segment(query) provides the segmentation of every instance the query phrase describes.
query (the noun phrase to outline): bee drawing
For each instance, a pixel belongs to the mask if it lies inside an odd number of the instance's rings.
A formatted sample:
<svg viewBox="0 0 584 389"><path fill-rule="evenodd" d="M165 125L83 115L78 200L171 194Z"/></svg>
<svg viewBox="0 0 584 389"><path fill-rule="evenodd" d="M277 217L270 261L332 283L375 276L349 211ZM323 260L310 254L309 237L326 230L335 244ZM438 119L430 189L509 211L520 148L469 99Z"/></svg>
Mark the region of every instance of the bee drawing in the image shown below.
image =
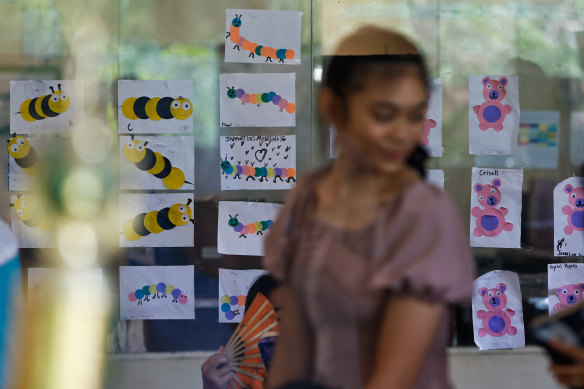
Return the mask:
<svg viewBox="0 0 584 389"><path fill-rule="evenodd" d="M268 92L253 94L246 93L242 88L235 89L233 85L232 87L227 87L227 96L231 99L239 98L243 104L250 103L259 106L263 103L267 103L272 102L276 106L280 108L280 112L283 112L285 110L289 113L294 113L296 108L294 103L291 102L272 91Z"/></svg>
<svg viewBox="0 0 584 389"><path fill-rule="evenodd" d="M158 121L162 119L173 119L184 120L190 117L193 111L192 103L187 99L180 96L178 98L168 97L154 97L152 98L145 96L139 97L130 97L125 99L121 107L122 113L127 119L134 120L140 119Z"/></svg>
<svg viewBox="0 0 584 389"><path fill-rule="evenodd" d="M31 145L28 139L24 137L14 135L12 138L8 139L8 154L13 157L17 165L23 169L28 174L32 176L37 176L38 165L37 162L38 158L36 150Z"/></svg>
<svg viewBox="0 0 584 389"><path fill-rule="evenodd" d="M163 183L167 188L172 190L181 188L185 183L192 185L192 183L185 180L185 174L181 169L172 166L171 162L161 154L146 147L149 142L143 142L134 139L134 135L124 146L123 153L127 160L135 165L139 169L147 172L157 178L161 179Z"/></svg>
<svg viewBox="0 0 584 389"><path fill-rule="evenodd" d="M267 230L272 226L273 222L272 220L260 221L244 225L237 219L238 213L234 216L229 215L228 225L233 228L235 232L240 233L239 238L246 238L248 234L263 235L263 231Z"/></svg>
<svg viewBox="0 0 584 389"><path fill-rule="evenodd" d="M37 228L45 230L51 229L46 219L43 214L40 210L38 204L35 203L34 200L27 196L23 196L19 194L14 202L9 205L14 208L19 219L27 226L33 228Z"/></svg>
<svg viewBox="0 0 584 389"><path fill-rule="evenodd" d="M69 97L65 92L61 90L61 84L58 84L58 89L56 92L53 86L49 87L52 93L23 101L20 106L20 111L18 112L25 121L32 122L58 116L58 115L67 111L70 105L70 101Z"/></svg>
<svg viewBox="0 0 584 389"><path fill-rule="evenodd" d="M261 183L273 178L273 182L276 183L278 178L283 182L285 178L287 183L291 181L296 181L296 170L292 168L266 167L256 167L245 165L233 165L228 161L226 155L226 159L221 161L221 169L224 174L233 176L234 180L236 178L240 179L242 175L246 177L246 182L251 178L254 182L257 177Z"/></svg>
<svg viewBox="0 0 584 389"><path fill-rule="evenodd" d="M242 15L238 15L236 14L234 19L232 19L230 26L230 31L226 33L226 38L230 38L231 42L235 44L233 49L239 50L242 49L250 52L248 57L255 58L256 55L266 57L266 62L272 62L272 59L278 59L280 63L284 63L285 59L292 60L295 56L295 52L290 49L277 49L249 41L239 34L242 23Z"/></svg>
<svg viewBox="0 0 584 389"><path fill-rule="evenodd" d="M164 208L158 211L152 211L145 213L141 213L127 221L122 227L122 233L125 238L130 241L136 241L152 233L159 233L170 230L178 226L185 226L190 220L194 225L194 219L192 219L192 211L189 205L193 200L189 198L186 204L178 203L174 204L170 207Z"/></svg>

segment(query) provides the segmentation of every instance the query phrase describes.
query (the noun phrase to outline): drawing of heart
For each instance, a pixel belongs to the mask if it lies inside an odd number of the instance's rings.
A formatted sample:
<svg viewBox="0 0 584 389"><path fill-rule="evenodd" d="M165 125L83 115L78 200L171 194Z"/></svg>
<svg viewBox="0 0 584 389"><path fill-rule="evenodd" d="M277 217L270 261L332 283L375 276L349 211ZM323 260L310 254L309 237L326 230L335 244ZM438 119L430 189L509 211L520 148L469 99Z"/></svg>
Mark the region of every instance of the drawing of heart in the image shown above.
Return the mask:
<svg viewBox="0 0 584 389"><path fill-rule="evenodd" d="M255 153L255 158L256 158L258 162L262 162L266 156L267 152L267 149L263 148L265 149L258 149Z"/></svg>

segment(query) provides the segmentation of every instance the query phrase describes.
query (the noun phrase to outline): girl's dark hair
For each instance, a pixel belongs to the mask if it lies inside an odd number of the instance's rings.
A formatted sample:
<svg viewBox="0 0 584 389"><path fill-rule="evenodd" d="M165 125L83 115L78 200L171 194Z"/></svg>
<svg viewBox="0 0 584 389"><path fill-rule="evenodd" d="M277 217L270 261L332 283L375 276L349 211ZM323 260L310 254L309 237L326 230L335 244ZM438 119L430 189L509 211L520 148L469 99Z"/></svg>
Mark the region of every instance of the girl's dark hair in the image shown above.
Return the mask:
<svg viewBox="0 0 584 389"><path fill-rule="evenodd" d="M247 311L254 299L258 293L263 293L269 300L271 292L281 285L280 283L270 275L264 274L257 279L252 285L249 290L246 297L245 310Z"/></svg>
<svg viewBox="0 0 584 389"><path fill-rule="evenodd" d="M427 70L423 56L418 54L384 54L382 55L342 55L324 56L323 61L323 86L329 88L345 103L350 94L362 89L365 84L365 79L373 75L384 78L400 78L404 73L414 71L418 74L421 81L427 90L429 89L429 80ZM424 179L425 175L425 164L428 154L422 146L418 145L408 159L407 163L416 170Z"/></svg>

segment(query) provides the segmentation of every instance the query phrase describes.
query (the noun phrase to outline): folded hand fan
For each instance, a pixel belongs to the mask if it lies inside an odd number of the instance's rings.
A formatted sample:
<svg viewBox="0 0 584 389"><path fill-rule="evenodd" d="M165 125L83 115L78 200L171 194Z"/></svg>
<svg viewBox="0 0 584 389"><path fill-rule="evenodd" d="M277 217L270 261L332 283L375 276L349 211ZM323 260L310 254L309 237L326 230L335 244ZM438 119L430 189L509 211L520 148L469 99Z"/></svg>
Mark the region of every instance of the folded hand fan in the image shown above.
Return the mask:
<svg viewBox="0 0 584 389"><path fill-rule="evenodd" d="M243 319L235 330L223 351L230 360L231 369L234 373L231 380L228 385L230 389L239 389L243 388L256 389L263 388L267 376L267 372L262 359L258 345L258 341L266 332L277 332L278 328L277 317L272 305L264 294L258 293L249 308L244 314Z"/></svg>

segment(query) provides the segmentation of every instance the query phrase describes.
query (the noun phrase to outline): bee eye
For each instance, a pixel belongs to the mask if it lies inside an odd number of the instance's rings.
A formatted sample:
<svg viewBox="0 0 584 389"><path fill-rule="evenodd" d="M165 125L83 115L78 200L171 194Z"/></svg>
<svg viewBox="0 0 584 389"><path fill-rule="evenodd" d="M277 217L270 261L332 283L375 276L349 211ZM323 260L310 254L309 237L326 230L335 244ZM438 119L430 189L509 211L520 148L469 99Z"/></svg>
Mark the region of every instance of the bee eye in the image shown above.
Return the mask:
<svg viewBox="0 0 584 389"><path fill-rule="evenodd" d="M186 103L183 103L182 108L185 110L189 110L190 108L190 104L188 102L184 102Z"/></svg>
<svg viewBox="0 0 584 389"><path fill-rule="evenodd" d="M176 109L180 108L180 102L176 101L175 101L172 103L172 107Z"/></svg>
<svg viewBox="0 0 584 389"><path fill-rule="evenodd" d="M189 220L189 216L187 214L183 214L181 218L183 222L188 222Z"/></svg>
<svg viewBox="0 0 584 389"><path fill-rule="evenodd" d="M18 138L16 141L17 144L21 146L25 144L25 142L24 138Z"/></svg>
<svg viewBox="0 0 584 389"><path fill-rule="evenodd" d="M59 96L57 95L53 95L51 98L52 101L54 102L58 102L59 100Z"/></svg>
<svg viewBox="0 0 584 389"><path fill-rule="evenodd" d="M136 150L138 151L142 151L144 150L144 146L143 144L139 144L136 146Z"/></svg>
<svg viewBox="0 0 584 389"><path fill-rule="evenodd" d="M61 100L65 101L66 100L68 99L68 96L64 94L61 94Z"/></svg>
<svg viewBox="0 0 584 389"><path fill-rule="evenodd" d="M134 147L134 143L135 142L131 141L127 143L126 147L129 149L133 149Z"/></svg>
<svg viewBox="0 0 584 389"><path fill-rule="evenodd" d="M20 147L16 144L12 144L10 147L11 152L15 153L18 152L19 148Z"/></svg>
<svg viewBox="0 0 584 389"><path fill-rule="evenodd" d="M23 211L22 209L18 209L17 211L17 215L20 217L24 216L23 215Z"/></svg>
<svg viewBox="0 0 584 389"><path fill-rule="evenodd" d="M179 212L184 213L187 211L187 207L185 205L181 205L180 207L179 205Z"/></svg>

